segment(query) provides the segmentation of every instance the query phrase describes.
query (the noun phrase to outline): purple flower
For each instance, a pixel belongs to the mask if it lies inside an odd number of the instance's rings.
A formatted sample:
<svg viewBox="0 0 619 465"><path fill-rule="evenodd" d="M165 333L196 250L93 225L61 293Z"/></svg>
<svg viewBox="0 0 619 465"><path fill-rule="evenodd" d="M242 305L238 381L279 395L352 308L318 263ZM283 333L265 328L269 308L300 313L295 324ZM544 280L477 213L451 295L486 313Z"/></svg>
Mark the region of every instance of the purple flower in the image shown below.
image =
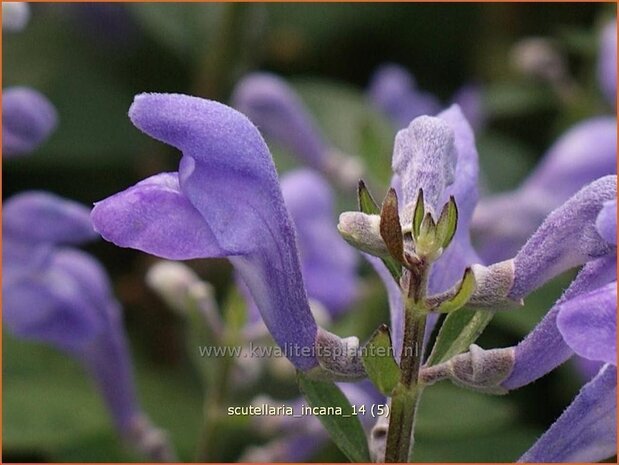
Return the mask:
<svg viewBox="0 0 619 465"><path fill-rule="evenodd" d="M574 351L566 342L556 322L562 309L577 306L582 302L586 302L586 296L616 281L615 259L616 255L610 255L590 262L581 270L576 278L558 301L529 335L515 347L515 363L510 374L501 385L507 389L515 389L530 383L546 374L564 362L573 355ZM574 301L566 307L567 303Z"/></svg>
<svg viewBox="0 0 619 465"><path fill-rule="evenodd" d="M615 365L606 364L594 378L583 387L572 403L544 435L520 458L518 462L595 462L612 457L617 454L616 441L616 399L617 393L616 389L617 371Z"/></svg>
<svg viewBox="0 0 619 465"><path fill-rule="evenodd" d="M166 173L154 176L122 192L96 204L91 217L96 228L104 238L122 247L132 247L167 259L187 259L201 257L228 257L248 288L270 333L296 367L307 371L318 365L313 349L318 329L309 308L298 255L294 228L284 202L271 156L259 132L245 116L222 104L194 97L175 94L141 94L136 97L129 113L132 122L141 130L157 139L174 146L183 152L178 173Z"/></svg>
<svg viewBox="0 0 619 465"><path fill-rule="evenodd" d="M569 358L574 352L557 322L562 311L569 315L572 309L581 306L585 311L593 301L589 300L598 295L598 307L608 302L608 296L614 291L607 286L616 281L616 246L609 246L595 258L589 259L576 278L555 305L538 325L515 349L515 365L509 376L502 385L510 390L529 383L542 376ZM567 241L564 236L557 237L552 234L545 236L550 238L544 245L538 238L543 236L545 231L562 228L553 219L562 216L567 220L562 229L568 232L568 237L585 238L582 242L603 242L597 226L602 225L607 231L613 227L606 224L607 213L604 200L600 198L601 187L607 184L611 189L609 195L615 196L612 190L613 182L616 190L616 177L608 176L585 188L567 202L565 206L555 211L521 251L519 255L526 256L534 246L544 250L554 249L571 255L571 251L583 248ZM589 204L589 209L596 213L585 222L574 221L562 215L567 211L574 211L573 206L576 202L582 205ZM532 274L539 274L541 267L527 264L525 259L521 274L527 275L527 267ZM552 264L565 261L554 258L548 259L544 257L539 258L548 262L551 268L558 272L563 271ZM591 207L590 199L594 197L599 207ZM606 297L597 293L599 289L606 289ZM616 216L614 222L614 238L616 234ZM526 281L516 278L515 283ZM550 253L549 257L556 257L556 253ZM556 228L549 228L553 223ZM605 312L600 311L600 316Z"/></svg>
<svg viewBox="0 0 619 465"><path fill-rule="evenodd" d="M614 252L616 248L601 237L596 227L596 221L605 203L614 200L617 194L617 175L610 175L595 181L583 188L559 208L552 212L514 258L514 281L508 297L517 301L553 277L569 269Z"/></svg>
<svg viewBox="0 0 619 465"><path fill-rule="evenodd" d="M46 343L66 352L81 362L95 381L118 429L125 438L142 449L154 459L173 459L161 432L150 427L137 402L128 349L119 306L113 296L107 276L97 261L82 251L61 245L75 245L95 238L96 234L90 223L89 210L81 205L44 192L24 192L13 197L5 203L3 219L3 266L5 273L3 281L3 320L9 330L17 337ZM149 434L154 434L156 440L149 444L144 438Z"/></svg>
<svg viewBox="0 0 619 465"><path fill-rule="evenodd" d="M247 76L238 83L232 97L232 105L247 116L260 130L268 138L279 144L296 156L306 165L347 186L355 185L361 176L363 169L358 159L344 155L325 141L316 123L297 94L284 80L272 74L264 73L254 73Z"/></svg>
<svg viewBox="0 0 619 465"><path fill-rule="evenodd" d="M441 106L437 98L431 94L418 89L413 76L402 67L395 64L388 64L380 67L374 74L371 79L368 90L369 97L373 104L383 113L389 117L396 126L400 128L407 127L412 120L421 115L435 115L440 110Z"/></svg>
<svg viewBox="0 0 619 465"><path fill-rule="evenodd" d="M485 198L481 200L473 218L472 231L477 243L479 253L486 262L492 263L512 257L551 211L562 204L581 188L596 179L605 175L616 173L616 156L617 150L616 119L609 117L597 117L585 121L574 126L556 141L533 172L517 190Z"/></svg>
<svg viewBox="0 0 619 465"><path fill-rule="evenodd" d="M357 274L357 254L339 235L334 225L334 200L332 190L326 181L316 172L306 169L300 169L286 174L280 179L283 198L296 230L296 238L303 278L309 299L323 306L326 311L322 316L316 305L312 305L312 312L320 322L320 317L336 317L349 308L358 295L359 281ZM259 311L241 277L238 281L239 289L247 300L250 325L247 329L247 336L252 339L265 331Z"/></svg>
<svg viewBox="0 0 619 465"><path fill-rule="evenodd" d="M588 462L599 461L616 455L616 312L617 284L616 280L611 283L558 304L554 309L556 316L556 327L560 333L566 346L584 359L605 363L596 376L583 387L572 403L543 436L520 458L521 462ZM552 351L554 347L548 347L548 339L536 350L540 351Z"/></svg>
<svg viewBox="0 0 619 465"><path fill-rule="evenodd" d="M587 262L570 286L536 328L515 348L497 349L485 351L475 346L466 354L458 355L448 362L425 370L423 376L429 384L446 376L457 383L492 392L503 393L530 383L554 369L575 354L590 361L604 364L595 378L586 385L563 414L519 461L547 462L599 461L616 454L616 305L617 293L616 270L616 246L600 247L603 235L607 235L616 243L616 220L607 210L614 211L615 201L605 202L605 198L616 197L616 178L608 175L583 189L563 206L552 213L521 251L516 259L515 292L517 296L530 291L550 276L548 270L556 273L583 260ZM530 272L534 279L521 278ZM570 262L566 257L579 258ZM597 251L591 255L583 251ZM545 265L535 264L536 260Z"/></svg>
<svg viewBox="0 0 619 465"><path fill-rule="evenodd" d="M596 228L601 237L610 244L617 246L617 200L612 200L605 203L604 204L596 220Z"/></svg>
<svg viewBox="0 0 619 465"><path fill-rule="evenodd" d="M10 157L28 154L34 150L47 139L56 127L57 123L57 113L52 104L39 92L26 87L11 87L3 90L2 101L2 152L4 157Z"/></svg>
<svg viewBox="0 0 619 465"><path fill-rule="evenodd" d="M368 89L369 99L380 111L388 117L397 128L406 128L412 120L419 116L426 115L436 115L444 105L432 94L419 89L412 74L403 67L395 64L388 64L380 66L372 77ZM473 128L478 129L483 125L485 118L481 97L481 92L479 86L470 84L460 88L452 98L452 103L459 105L462 111Z"/></svg>
<svg viewBox="0 0 619 465"><path fill-rule="evenodd" d="M334 219L334 198L330 187L322 177L310 170L298 170L282 176L281 187L284 201L292 219L297 233L297 244L299 249L302 272L308 296L320 302L333 315L337 315L348 308L357 296L359 281L356 271L358 261L356 252L341 238L336 229Z"/></svg>
<svg viewBox="0 0 619 465"><path fill-rule="evenodd" d="M602 32L600 44L600 50L597 68L599 84L608 102L613 108L616 106L617 90L617 33L616 18L607 23Z"/></svg>

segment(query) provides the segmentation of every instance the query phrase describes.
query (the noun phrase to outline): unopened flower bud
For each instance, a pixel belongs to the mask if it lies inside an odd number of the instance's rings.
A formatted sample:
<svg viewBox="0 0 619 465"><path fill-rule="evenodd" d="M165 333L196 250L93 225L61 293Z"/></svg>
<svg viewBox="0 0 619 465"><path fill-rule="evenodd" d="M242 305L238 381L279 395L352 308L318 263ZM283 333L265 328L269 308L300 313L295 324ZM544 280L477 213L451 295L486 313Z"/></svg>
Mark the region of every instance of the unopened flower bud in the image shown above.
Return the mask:
<svg viewBox="0 0 619 465"><path fill-rule="evenodd" d="M317 370L315 369L307 374L317 379L322 378L333 380L350 380L366 378L366 373L361 359L359 339L355 337L342 338L319 327L315 344L317 353L315 353L321 367Z"/></svg>
<svg viewBox="0 0 619 465"><path fill-rule="evenodd" d="M191 268L179 262L165 261L160 261L151 267L146 275L146 282L148 286L160 296L161 296L168 305L175 310L183 314L186 311L188 295L190 287L200 281L198 277Z"/></svg>
<svg viewBox="0 0 619 465"><path fill-rule="evenodd" d="M380 215L370 215L359 212L343 212L339 218L338 229L343 238L351 245L360 250L375 256L386 257L389 253L380 233Z"/></svg>
<svg viewBox="0 0 619 465"><path fill-rule="evenodd" d="M491 394L504 394L509 391L500 385L508 377L512 370L515 362L514 348L485 350L474 344L469 347L469 352L458 355L447 361L438 365L423 368L420 375L422 382L432 384L443 379L450 379L454 384L475 390Z"/></svg>
<svg viewBox="0 0 619 465"><path fill-rule="evenodd" d="M471 307L492 310L500 310L522 305L522 300L515 300L508 297L513 286L515 273L514 264L513 260L506 260L487 267L479 264L475 264L471 267L475 278L476 288L468 303Z"/></svg>
<svg viewBox="0 0 619 465"><path fill-rule="evenodd" d="M534 37L525 39L517 43L511 52L511 60L515 68L523 74L545 80L551 82L557 82L565 77L566 69L564 58L553 43L547 39Z"/></svg>
<svg viewBox="0 0 619 465"><path fill-rule="evenodd" d="M140 415L135 417L131 425L128 437L133 446L152 461L163 462L173 462L177 461L176 455L171 445L167 435L164 431L154 426L145 415Z"/></svg>

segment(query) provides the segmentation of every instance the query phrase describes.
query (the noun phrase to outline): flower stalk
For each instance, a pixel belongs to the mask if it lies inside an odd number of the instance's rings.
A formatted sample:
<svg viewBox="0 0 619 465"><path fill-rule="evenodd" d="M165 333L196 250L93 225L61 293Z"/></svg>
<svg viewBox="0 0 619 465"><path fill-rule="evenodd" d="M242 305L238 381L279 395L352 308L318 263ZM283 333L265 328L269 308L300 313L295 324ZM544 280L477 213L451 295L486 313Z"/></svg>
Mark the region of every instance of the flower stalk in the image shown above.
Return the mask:
<svg viewBox="0 0 619 465"><path fill-rule="evenodd" d="M419 373L422 362L424 337L426 317L426 305L425 298L429 266L422 261L421 265L413 271L407 270L404 275L404 281L408 281L408 289L402 289L407 295L405 302L405 317L404 340L400 362L400 380L392 393L391 410L385 457L385 462L396 463L408 462L414 441L414 425L416 413L423 387L419 382Z"/></svg>

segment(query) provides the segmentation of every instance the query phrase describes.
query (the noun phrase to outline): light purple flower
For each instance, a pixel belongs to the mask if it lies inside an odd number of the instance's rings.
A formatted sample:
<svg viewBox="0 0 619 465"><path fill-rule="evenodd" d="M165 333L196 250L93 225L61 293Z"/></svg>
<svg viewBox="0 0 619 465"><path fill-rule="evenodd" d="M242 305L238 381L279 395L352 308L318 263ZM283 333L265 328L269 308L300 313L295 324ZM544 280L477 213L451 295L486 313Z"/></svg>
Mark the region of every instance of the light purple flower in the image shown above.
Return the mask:
<svg viewBox="0 0 619 465"><path fill-rule="evenodd" d="M137 401L128 349L119 306L112 293L108 278L99 263L84 252L60 244L74 245L93 239L97 236L91 225L89 210L81 205L45 192L24 192L6 201L3 214L3 279L3 320L7 328L17 337L46 343L64 351L79 361L94 379L118 429L125 438L144 450L153 459L173 459L160 431L145 427L148 423ZM143 434L155 434L162 442L155 441L149 446L145 444Z"/></svg>
<svg viewBox="0 0 619 465"><path fill-rule="evenodd" d="M602 32L600 43L600 51L598 61L598 76L599 84L608 102L613 108L616 107L617 89L617 28L616 18L606 24Z"/></svg>
<svg viewBox="0 0 619 465"><path fill-rule="evenodd" d="M46 140L57 126L57 112L51 103L38 91L25 87L13 87L3 89L2 102L2 149L3 157L11 157L30 153Z"/></svg>
<svg viewBox="0 0 619 465"><path fill-rule="evenodd" d="M614 316L616 298L612 298L613 292L616 296L616 247L610 247L606 254L587 263L558 301L537 326L515 349L515 364L510 375L502 384L508 389L514 389L534 381L567 360L575 351L581 356L580 350L576 350L565 337L567 333L561 329L561 318L567 319L569 315L579 315L573 309L582 307L582 311L588 311L590 317L595 317L594 313L589 311L591 305L595 303L598 307L597 317L605 315L610 305ZM605 321L608 328L617 326L612 316ZM609 361L602 358L584 357L593 360ZM564 329L568 329L567 324L568 320L564 320ZM561 312L565 312L566 316L560 317ZM599 212L598 219L605 213ZM584 333L584 327L577 331ZM570 334L569 339L574 339ZM600 294L602 288L605 291Z"/></svg>
<svg viewBox="0 0 619 465"><path fill-rule="evenodd" d="M572 403L544 435L520 458L518 462L597 462L611 457L617 454L616 441L617 430L616 425L616 385L617 375L616 366L607 364L600 371L593 379L583 387Z"/></svg>
<svg viewBox="0 0 619 465"><path fill-rule="evenodd" d="M383 113L389 117L398 128L407 127L412 120L421 115L435 115L440 110L441 106L437 98L431 94L418 89L414 77L401 66L394 64L388 64L380 67L371 78L368 90L369 97L373 104Z"/></svg>
<svg viewBox="0 0 619 465"><path fill-rule="evenodd" d="M266 137L289 151L305 165L322 173L348 190L357 183L363 172L361 160L342 153L325 140L317 124L295 91L280 77L267 73L254 73L247 76L237 84L232 97L232 105L247 116L260 130Z"/></svg>
<svg viewBox="0 0 619 465"><path fill-rule="evenodd" d="M508 389L514 389L534 381L556 367L575 354L589 361L606 363L596 376L584 386L572 403L552 426L520 460L524 462L553 462L598 461L616 454L616 306L617 292L616 269L616 248L612 247L606 255L588 262L556 304L538 325L515 349L515 363L510 374L501 385ZM603 207L595 223L605 228L614 241L616 234L616 218L607 222L608 216Z"/></svg>
<svg viewBox="0 0 619 465"><path fill-rule="evenodd" d="M557 319L562 306L566 302L601 288L616 280L615 254L600 258L585 265L576 278L558 301L550 310L532 332L521 342L515 347L515 364L510 375L501 385L508 389L515 389L525 385L543 376L564 362L573 355L573 351L566 343L557 325Z"/></svg>
<svg viewBox="0 0 619 465"><path fill-rule="evenodd" d="M607 363L616 364L616 307L617 287L616 281L584 295L561 304L557 321L558 328L567 344L580 355L591 360L597 360Z"/></svg>
<svg viewBox="0 0 619 465"><path fill-rule="evenodd" d="M616 246L617 242L617 201L613 200L605 203L596 220L596 228L601 237L609 243Z"/></svg>
<svg viewBox="0 0 619 465"><path fill-rule="evenodd" d="M334 201L332 190L325 180L315 172L305 169L288 173L282 177L281 186L284 201L293 221L297 234L297 244L299 249L302 272L308 296L318 301L326 307L330 314L336 315L347 309L357 296L359 281L356 270L358 261L356 252L339 235L335 226Z"/></svg>
<svg viewBox="0 0 619 465"><path fill-rule="evenodd" d="M616 280L609 284L590 292L565 301L557 306L557 314L556 325L567 347L585 359L606 363L592 380L584 386L572 403L550 428L519 461L526 462L588 462L599 461L616 455L616 312L617 284ZM552 350L545 343L538 351Z"/></svg>
<svg viewBox="0 0 619 465"><path fill-rule="evenodd" d="M418 88L413 75L400 65L394 64L388 64L380 66L372 76L368 89L368 95L371 102L384 114L388 117L397 128L406 128L412 120L421 115L436 115L443 107L438 98L433 95ZM481 90L478 85L468 84L459 89L452 98L452 103L459 105L468 122L474 129L478 129L484 124L485 114L481 97Z"/></svg>
<svg viewBox="0 0 619 465"><path fill-rule="evenodd" d="M319 170L325 166L328 155L329 146L324 140L316 123L308 112L299 97L284 80L275 75L267 73L255 73L247 76L238 83L232 97L232 106L243 113L268 137L279 143L303 160L307 165Z"/></svg>
<svg viewBox="0 0 619 465"><path fill-rule="evenodd" d="M148 179L95 205L92 214L93 224L104 238L122 247L132 247L167 259L186 259L200 257L228 257L249 289L271 334L297 368L307 371L319 364L312 352L317 333L317 326L310 312L299 262L294 229L283 200L271 155L258 131L245 116L222 104L194 97L175 94L141 94L136 97L129 113L132 122L144 132L181 150L183 154L178 173L159 174Z"/></svg>
<svg viewBox="0 0 619 465"><path fill-rule="evenodd" d="M616 158L617 148L616 117L595 117L579 123L571 128L553 144L531 175L514 191L488 197L481 200L474 216L472 231L478 245L478 252L486 262L493 263L512 257L552 210L559 206L582 187L596 179L605 175L616 173Z"/></svg>
<svg viewBox="0 0 619 465"><path fill-rule="evenodd" d="M308 169L300 169L285 174L280 181L283 198L296 230L296 240L299 251L302 273L308 297L323 306L326 311L322 316L313 304L312 312L319 321L321 316L336 317L349 308L358 295L359 287L359 278L357 274L358 257L354 249L347 244L338 233L334 221L334 200L332 190L328 184L318 173ZM265 329L258 309L241 277L237 282L239 289L246 299L248 306L249 325L247 329L247 336L251 339L263 333Z"/></svg>
<svg viewBox="0 0 619 465"><path fill-rule="evenodd" d="M173 455L162 432L153 427L142 412L137 401L128 349L119 306L112 294L108 278L99 264L86 253L58 244L78 244L97 237L90 223L88 208L45 192L26 192L15 196L6 203L3 218L3 270L3 320L9 330L18 337L47 343L61 349L80 361L95 381L118 429L124 437L154 460L173 460Z"/></svg>
<svg viewBox="0 0 619 465"><path fill-rule="evenodd" d="M610 175L596 180L579 191L563 205L551 213L518 253L514 259L514 282L508 297L514 300L521 299L550 279L569 269L614 252L617 248L607 243L600 235L596 228L597 217L606 202L614 200L617 194L617 175Z"/></svg>

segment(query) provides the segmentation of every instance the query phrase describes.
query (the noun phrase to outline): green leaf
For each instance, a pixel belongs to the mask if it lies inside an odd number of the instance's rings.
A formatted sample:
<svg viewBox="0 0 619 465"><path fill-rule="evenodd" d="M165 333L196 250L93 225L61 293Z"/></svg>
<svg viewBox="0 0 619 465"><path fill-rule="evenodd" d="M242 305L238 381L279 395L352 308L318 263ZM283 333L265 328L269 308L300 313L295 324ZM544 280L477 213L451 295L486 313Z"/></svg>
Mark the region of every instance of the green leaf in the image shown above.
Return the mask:
<svg viewBox="0 0 619 465"><path fill-rule="evenodd" d="M416 241L419 236L421 226L425 213L425 209L424 200L423 189L419 189L419 193L417 198L417 202L415 206L414 214L413 219L413 237Z"/></svg>
<svg viewBox="0 0 619 465"><path fill-rule="evenodd" d="M437 236L443 249L447 248L454 236L457 228L458 214L457 206L454 197L451 195L449 201L444 205L437 224Z"/></svg>
<svg viewBox="0 0 619 465"><path fill-rule="evenodd" d="M447 361L452 357L467 350L470 345L475 342L489 323L494 315L493 312L481 310L473 310L466 308L448 314L441 327L431 354L428 360L428 365L430 366Z"/></svg>
<svg viewBox="0 0 619 465"><path fill-rule="evenodd" d="M318 418L329 433L332 439L344 454L353 462L370 462L368 446L365 434L358 417L352 414L352 408L348 400L337 386L331 382L312 381L299 372L298 380L301 391L312 408L323 407L333 407L341 409L341 414L327 415L318 415Z"/></svg>
<svg viewBox="0 0 619 465"><path fill-rule="evenodd" d="M382 393L389 396L398 382L400 375L400 371L392 353L392 343L389 328L383 324L377 329L364 348L362 359L365 368L369 378Z"/></svg>
<svg viewBox="0 0 619 465"><path fill-rule="evenodd" d="M468 301L474 292L476 287L476 283L474 275L471 268L469 266L465 271L462 279L460 282L458 289L453 297L441 303L437 309L437 311L444 313L450 313L462 308Z"/></svg>
<svg viewBox="0 0 619 465"><path fill-rule="evenodd" d="M380 209L366 186L364 181L360 179L358 186L358 198L359 210L364 213L369 214L380 214Z"/></svg>

